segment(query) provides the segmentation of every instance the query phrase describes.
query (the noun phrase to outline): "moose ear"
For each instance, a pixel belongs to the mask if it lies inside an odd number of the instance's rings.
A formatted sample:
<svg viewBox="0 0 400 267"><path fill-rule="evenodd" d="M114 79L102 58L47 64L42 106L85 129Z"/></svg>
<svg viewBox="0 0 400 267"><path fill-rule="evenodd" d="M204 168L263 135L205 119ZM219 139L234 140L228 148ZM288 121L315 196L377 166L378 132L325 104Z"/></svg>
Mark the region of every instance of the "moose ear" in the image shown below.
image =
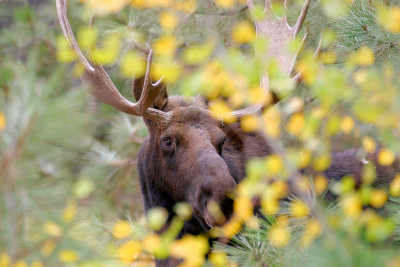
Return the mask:
<svg viewBox="0 0 400 267"><path fill-rule="evenodd" d="M151 81L148 86L152 86L151 91L156 92L158 92L157 96L154 99L152 106L156 109L162 110L165 106L167 103L168 99L168 95L166 90L166 86L161 80L152 85ZM140 98L143 90L145 78L143 75L143 77L137 78L133 80L132 89L136 100L137 102Z"/></svg>

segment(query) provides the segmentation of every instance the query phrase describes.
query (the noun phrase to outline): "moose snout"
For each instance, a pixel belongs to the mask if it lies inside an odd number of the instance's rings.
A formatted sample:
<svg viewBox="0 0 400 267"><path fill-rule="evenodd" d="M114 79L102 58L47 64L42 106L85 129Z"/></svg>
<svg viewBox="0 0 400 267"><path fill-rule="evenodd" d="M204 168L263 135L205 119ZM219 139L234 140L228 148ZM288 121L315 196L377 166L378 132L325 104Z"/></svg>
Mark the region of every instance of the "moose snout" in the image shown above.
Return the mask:
<svg viewBox="0 0 400 267"><path fill-rule="evenodd" d="M205 183L200 186L197 190L196 195L196 202L195 208L198 214L209 227L217 226L223 224L226 220L232 214L233 206L233 200L228 196L231 191L236 187L236 183L232 177L219 178L221 179L216 178L210 179Z"/></svg>

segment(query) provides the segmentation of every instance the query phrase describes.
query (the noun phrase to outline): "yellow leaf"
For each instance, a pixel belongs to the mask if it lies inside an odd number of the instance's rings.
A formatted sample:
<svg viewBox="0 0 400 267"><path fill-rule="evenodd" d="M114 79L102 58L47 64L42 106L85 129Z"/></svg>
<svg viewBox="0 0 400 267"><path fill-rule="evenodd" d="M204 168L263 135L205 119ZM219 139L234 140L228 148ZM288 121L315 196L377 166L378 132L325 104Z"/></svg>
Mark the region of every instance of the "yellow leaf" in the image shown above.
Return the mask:
<svg viewBox="0 0 400 267"><path fill-rule="evenodd" d="M326 177L319 175L315 177L314 182L315 190L318 195L321 195L326 189L328 185L328 181Z"/></svg>
<svg viewBox="0 0 400 267"><path fill-rule="evenodd" d="M124 262L125 263L132 263L137 257L141 252L141 245L138 241L134 241L132 240L125 243L118 248L117 254L120 260Z"/></svg>
<svg viewBox="0 0 400 267"><path fill-rule="evenodd" d="M76 262L79 258L79 256L76 251L72 250L61 250L58 254L58 256L59 260L65 263L69 263Z"/></svg>
<svg viewBox="0 0 400 267"><path fill-rule="evenodd" d="M328 52L323 52L320 54L320 58L323 63L327 64L331 64L335 63L337 59L337 55L334 52L330 51L326 51Z"/></svg>
<svg viewBox="0 0 400 267"><path fill-rule="evenodd" d="M183 259L184 266L192 266L194 267L199 266L199 267L203 265L205 258L204 258L208 251L209 247L208 241L206 237L199 235L200 236L195 236L188 234L182 238L174 241L170 246L170 252L173 257Z"/></svg>
<svg viewBox="0 0 400 267"><path fill-rule="evenodd" d="M281 224L272 225L268 232L269 242L270 240L271 245L275 246L276 247L284 247L290 240L290 233L286 225Z"/></svg>
<svg viewBox="0 0 400 267"><path fill-rule="evenodd" d="M387 193L383 190L379 189L375 189L371 192L370 201L371 206L375 208L379 208L383 206L386 202L388 198Z"/></svg>
<svg viewBox="0 0 400 267"><path fill-rule="evenodd" d="M286 125L285 129L289 132L295 136L299 136L301 133L304 127L305 122L304 115L301 113L295 113L297 114L292 115L289 121Z"/></svg>
<svg viewBox="0 0 400 267"><path fill-rule="evenodd" d="M98 37L98 32L97 28L88 28L84 27L86 28L81 28L78 33L78 43L81 49L90 49L94 48Z"/></svg>
<svg viewBox="0 0 400 267"><path fill-rule="evenodd" d="M312 152L310 150L306 149L302 149L300 152L298 164L298 166L300 169L304 168L308 166L311 160Z"/></svg>
<svg viewBox="0 0 400 267"><path fill-rule="evenodd" d="M236 234L241 230L242 226L242 221L239 217L234 215L234 216L230 218L230 219L227 223L223 225L222 229L221 229L224 236L225 237L230 238Z"/></svg>
<svg viewBox="0 0 400 267"><path fill-rule="evenodd" d="M43 261L42 263L40 260L36 260L32 262L31 267L44 267Z"/></svg>
<svg viewBox="0 0 400 267"><path fill-rule="evenodd" d="M341 202L342 208L345 215L349 217L354 218L360 215L362 211L362 207L360 198L355 194L349 194L345 196L344 196Z"/></svg>
<svg viewBox="0 0 400 267"><path fill-rule="evenodd" d="M341 130L345 133L347 134L351 132L354 126L354 121L351 117L347 116L343 118L341 122Z"/></svg>
<svg viewBox="0 0 400 267"><path fill-rule="evenodd" d="M161 54L168 54L170 55L174 53L177 45L174 37L170 35L164 35L155 41L153 45L154 52Z"/></svg>
<svg viewBox="0 0 400 267"><path fill-rule="evenodd" d="M216 0L215 3L218 7L225 8L230 8L234 7L235 3L235 1L233 0Z"/></svg>
<svg viewBox="0 0 400 267"><path fill-rule="evenodd" d="M273 197L269 194L263 194L262 196L261 205L262 209L266 214L267 215L272 215L276 214L279 210L279 203L277 198Z"/></svg>
<svg viewBox="0 0 400 267"><path fill-rule="evenodd" d="M400 196L400 174L396 174L396 175L392 181L391 180L390 189L390 194L395 197Z"/></svg>
<svg viewBox="0 0 400 267"><path fill-rule="evenodd" d="M4 114L5 113L0 112L0 131L4 130L6 127L7 123L6 118Z"/></svg>
<svg viewBox="0 0 400 267"><path fill-rule="evenodd" d="M74 218L76 214L77 208L77 203L70 201L64 210L62 216L63 221L67 223L70 223Z"/></svg>
<svg viewBox="0 0 400 267"><path fill-rule="evenodd" d="M231 110L226 103L222 100L221 100L218 99L211 102L210 102L209 106L211 113L211 114L214 118L219 119L229 124L229 123L233 123L236 121L236 117L232 116L233 115L228 115L231 111Z"/></svg>
<svg viewBox="0 0 400 267"><path fill-rule="evenodd" d="M249 197L245 196L240 196L236 198L234 204L234 211L236 215L240 218L245 221L251 217L253 213L253 206Z"/></svg>
<svg viewBox="0 0 400 267"><path fill-rule="evenodd" d="M147 236L146 236L144 240L142 241L143 247L144 250L152 254L153 254L161 247L162 243L161 237L155 234L151 234Z"/></svg>
<svg viewBox="0 0 400 267"><path fill-rule="evenodd" d="M118 239L122 239L127 237L131 234L132 230L130 225L129 222L122 220L121 220L116 223L115 224L112 231L114 237Z"/></svg>
<svg viewBox="0 0 400 267"><path fill-rule="evenodd" d="M386 8L382 7L378 10L378 20L380 23L382 25L389 31L393 33L400 33L400 7L396 6L391 6L390 8Z"/></svg>
<svg viewBox="0 0 400 267"><path fill-rule="evenodd" d="M290 212L294 218L301 218L306 216L308 215L310 210L308 206L303 202L299 200L295 200L291 202L290 208Z"/></svg>
<svg viewBox="0 0 400 267"><path fill-rule="evenodd" d="M253 42L256 36L255 30L253 25L250 22L246 21L239 21L234 27L232 31L232 38L235 42L240 44Z"/></svg>
<svg viewBox="0 0 400 267"><path fill-rule="evenodd" d="M368 47L364 46L358 50L358 51L356 55L356 63L357 63L362 66L369 66L373 64L375 59L373 51Z"/></svg>
<svg viewBox="0 0 400 267"><path fill-rule="evenodd" d="M146 63L143 58L140 57L137 52L131 51L130 51L125 54L123 58L120 67L121 73L125 78L139 77L143 76L145 73L146 67Z"/></svg>
<svg viewBox="0 0 400 267"><path fill-rule="evenodd" d="M263 121L265 126L264 130L266 134L270 137L275 138L279 137L281 128L280 127L281 117L278 109L273 107L269 109L268 110L268 111L263 114Z"/></svg>
<svg viewBox="0 0 400 267"><path fill-rule="evenodd" d="M179 22L178 19L174 13L170 11L165 11L161 13L159 19L161 27L162 27L167 30L173 30Z"/></svg>
<svg viewBox="0 0 400 267"><path fill-rule="evenodd" d="M199 64L207 60L214 48L214 43L212 42L208 42L204 44L196 47L190 47L185 50L183 54L183 59L186 63L191 65L198 64Z"/></svg>
<svg viewBox="0 0 400 267"><path fill-rule="evenodd" d="M119 36L115 34L114 34L107 37L104 42L102 48L95 48L92 52L92 57L94 61L98 64L110 64L114 62L117 57L120 50L120 48L121 40Z"/></svg>
<svg viewBox="0 0 400 267"><path fill-rule="evenodd" d="M61 36L58 36L56 41L57 53L57 58L60 62L67 63L74 61L77 57L75 52L71 49L69 42L64 38L66 37L59 35Z"/></svg>
<svg viewBox="0 0 400 267"><path fill-rule="evenodd" d="M376 148L376 144L374 140L370 137L366 136L362 139L362 145L364 149L364 150L370 153L375 152Z"/></svg>
<svg viewBox="0 0 400 267"><path fill-rule="evenodd" d="M20 260L18 261L11 266L13 267L28 267L28 265L24 260Z"/></svg>
<svg viewBox="0 0 400 267"><path fill-rule="evenodd" d="M174 6L176 10L182 11L188 13L192 13L196 10L197 4L197 0L187 0L183 1L175 2L175 4Z"/></svg>
<svg viewBox="0 0 400 267"><path fill-rule="evenodd" d="M150 209L147 213L147 220L150 227L154 230L160 230L166 221L168 217L168 213L164 208L158 207L157 207Z"/></svg>
<svg viewBox="0 0 400 267"><path fill-rule="evenodd" d="M44 242L42 246L41 251L42 254L47 257L51 255L54 250L54 249L56 245L54 241L53 241L48 240Z"/></svg>
<svg viewBox="0 0 400 267"><path fill-rule="evenodd" d="M313 167L317 172L321 172L325 170L330 166L331 162L331 158L329 154L325 154L320 156L318 156L315 160L314 158Z"/></svg>
<svg viewBox="0 0 400 267"><path fill-rule="evenodd" d="M378 156L378 163L383 166L388 166L392 165L395 159L395 154L391 151L386 148L384 148L380 150Z"/></svg>
<svg viewBox="0 0 400 267"><path fill-rule="evenodd" d="M316 237L318 237L322 232L322 227L320 223L316 220L314 219L309 221L308 221L306 225L305 230L302 237L300 241L300 244L304 247L308 247Z"/></svg>
<svg viewBox="0 0 400 267"><path fill-rule="evenodd" d="M85 2L89 8L93 10L97 13L103 15L109 13L115 13L120 11L130 2L127 0L85 0Z"/></svg>
<svg viewBox="0 0 400 267"><path fill-rule="evenodd" d="M43 225L45 231L52 236L57 237L61 236L62 232L62 229L55 223L51 221L47 222Z"/></svg>
<svg viewBox="0 0 400 267"><path fill-rule="evenodd" d="M241 118L240 123L242 129L247 132L256 131L258 128L258 120L257 116L253 115L248 115Z"/></svg>
<svg viewBox="0 0 400 267"><path fill-rule="evenodd" d="M289 192L289 188L287 182L281 180L277 180L276 182L275 180L271 186L271 189L274 191L275 195L275 197L280 198L285 197Z"/></svg>
<svg viewBox="0 0 400 267"><path fill-rule="evenodd" d="M281 157L275 154L272 154L266 158L266 163L267 169L269 174L274 176L275 175L279 174L283 169L283 162Z"/></svg>
<svg viewBox="0 0 400 267"><path fill-rule="evenodd" d="M11 259L10 258L6 252L2 252L0 255L0 267L8 267L11 262Z"/></svg>
<svg viewBox="0 0 400 267"><path fill-rule="evenodd" d="M227 256L224 252L214 251L216 252L212 252L209 257L210 262L216 267L224 267L228 265L228 260Z"/></svg>

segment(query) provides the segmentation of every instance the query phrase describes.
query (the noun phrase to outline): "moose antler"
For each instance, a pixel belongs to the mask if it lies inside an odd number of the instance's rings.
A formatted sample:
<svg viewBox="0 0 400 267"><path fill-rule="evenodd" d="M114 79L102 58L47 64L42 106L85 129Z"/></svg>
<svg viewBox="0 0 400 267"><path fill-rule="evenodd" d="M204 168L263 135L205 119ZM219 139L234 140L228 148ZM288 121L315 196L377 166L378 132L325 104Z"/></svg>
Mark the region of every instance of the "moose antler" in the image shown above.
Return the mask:
<svg viewBox="0 0 400 267"><path fill-rule="evenodd" d="M159 86L154 86L150 81L150 69L152 57L152 51L149 52L145 77L145 81L140 99L136 103L132 103L121 95L102 66L92 62L92 64L86 59L75 38L68 19L67 12L67 0L56 0L58 19L64 35L70 43L71 47L77 54L80 62L82 63L85 69L81 79L90 83L92 95L101 101L112 106L118 110L129 114L146 118L156 122L161 127L168 124L171 120L174 114L170 112L164 112L150 107L158 94Z"/></svg>
<svg viewBox="0 0 400 267"><path fill-rule="evenodd" d="M287 6L287 0L284 0L285 15L281 19L272 14L272 0L265 0L265 4L264 13L266 17L262 20L254 19L254 11L255 9L253 0L247 0L247 4L251 13L253 16L255 23L257 37L263 37L268 38L269 44L268 48L265 52L269 58L274 58L277 62L282 72L288 75L292 74L295 63L299 50L303 45L307 38L308 34L305 34L297 51L293 54L289 53L286 48L287 44L294 40L302 26L308 11L310 0L305 0L302 9L295 25L292 27L288 24L286 16ZM265 104L256 104L244 109L234 111L228 114L220 116L220 118L229 117L234 117L238 118L260 112L265 108ZM262 77L260 83L262 88L269 91L269 80L268 73L265 73Z"/></svg>

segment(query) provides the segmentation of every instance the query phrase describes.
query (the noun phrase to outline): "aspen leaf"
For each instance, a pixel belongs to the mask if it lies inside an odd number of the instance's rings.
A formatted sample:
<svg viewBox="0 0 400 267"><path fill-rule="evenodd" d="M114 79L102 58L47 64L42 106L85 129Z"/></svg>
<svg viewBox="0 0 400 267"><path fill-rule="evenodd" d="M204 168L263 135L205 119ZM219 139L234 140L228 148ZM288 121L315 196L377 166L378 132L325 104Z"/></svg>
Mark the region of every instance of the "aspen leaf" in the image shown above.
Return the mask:
<svg viewBox="0 0 400 267"><path fill-rule="evenodd" d="M290 240L291 235L289 229L284 225L279 224L275 224L269 229L268 234L269 241L273 247L283 247L287 245Z"/></svg>
<svg viewBox="0 0 400 267"><path fill-rule="evenodd" d="M258 125L259 125L257 116L253 115L248 115L241 118L240 123L242 129L247 132L254 131L255 131L258 129Z"/></svg>
<svg viewBox="0 0 400 267"><path fill-rule="evenodd" d="M13 264L12 267L28 267L28 264L23 260L19 260Z"/></svg>
<svg viewBox="0 0 400 267"><path fill-rule="evenodd" d="M379 164L384 166L388 166L392 165L395 159L395 155L393 152L386 148L384 148L380 150L378 156L378 162Z"/></svg>
<svg viewBox="0 0 400 267"><path fill-rule="evenodd" d="M119 220L121 221L116 222L113 228L112 233L114 237L118 239L122 239L127 237L131 234L132 230L130 225L129 222L123 220Z"/></svg>
<svg viewBox="0 0 400 267"><path fill-rule="evenodd" d="M341 201L342 208L345 215L352 218L355 218L360 215L362 211L362 207L360 198L355 194L349 194L345 196L344 196L342 200Z"/></svg>
<svg viewBox="0 0 400 267"><path fill-rule="evenodd" d="M89 49L94 48L98 37L98 32L97 28L88 28L84 27L86 28L82 28L78 31L78 35L77 37L78 43L81 49Z"/></svg>
<svg viewBox="0 0 400 267"><path fill-rule="evenodd" d="M113 1L107 0L85 0L86 5L91 9L97 13L103 15L107 14L108 13L114 13L118 12L124 8L129 2L128 0L111 0Z"/></svg>
<svg viewBox="0 0 400 267"><path fill-rule="evenodd" d="M0 131L4 130L6 127L7 123L6 118L4 114L5 113L0 112Z"/></svg>
<svg viewBox="0 0 400 267"><path fill-rule="evenodd" d="M250 22L246 21L239 21L234 27L232 31L232 38L235 42L240 44L253 42L256 36L255 32L254 27Z"/></svg>
<svg viewBox="0 0 400 267"><path fill-rule="evenodd" d="M342 132L346 133L346 134L350 133L353 129L354 125L354 121L351 117L347 116L343 118L341 122L341 128Z"/></svg>
<svg viewBox="0 0 400 267"><path fill-rule="evenodd" d="M219 267L224 267L228 265L228 259L226 254L222 252L216 251L214 252L212 252L209 257L209 261L214 265L212 266Z"/></svg>
<svg viewBox="0 0 400 267"><path fill-rule="evenodd" d="M227 116L225 115L232 111L231 110L225 102L221 100L213 100L209 105L211 113L211 114L214 118L219 119L227 123L232 123L236 121L236 118L233 116Z"/></svg>
<svg viewBox="0 0 400 267"><path fill-rule="evenodd" d="M54 250L54 249L56 245L54 241L51 241L49 240L44 242L41 248L41 253L46 257L50 256Z"/></svg>
<svg viewBox="0 0 400 267"><path fill-rule="evenodd" d="M313 167L317 172L321 172L327 169L331 163L331 158L329 154L323 154L325 155L321 155L314 159L313 163Z"/></svg>
<svg viewBox="0 0 400 267"><path fill-rule="evenodd" d="M173 30L179 22L177 17L174 12L169 11L165 11L161 13L159 19L161 27L162 27L167 30Z"/></svg>
<svg viewBox="0 0 400 267"><path fill-rule="evenodd" d="M62 218L64 222L69 223L73 220L76 214L77 208L77 204L74 202L69 202L67 206L65 208L62 214Z"/></svg>
<svg viewBox="0 0 400 267"><path fill-rule="evenodd" d="M321 195L327 188L328 184L328 181L326 177L319 175L317 175L314 180L314 184L315 190L317 194L317 195Z"/></svg>
<svg viewBox="0 0 400 267"><path fill-rule="evenodd" d="M65 38L66 37L59 35L61 36L58 36L56 41L57 53L57 58L60 62L64 63L68 63L74 61L77 57L75 53L71 48L69 43L68 42Z"/></svg>
<svg viewBox="0 0 400 267"><path fill-rule="evenodd" d="M365 151L369 152L370 153L374 152L376 149L376 145L375 141L370 137L367 136L363 137L362 141L362 145Z"/></svg>
<svg viewBox="0 0 400 267"><path fill-rule="evenodd" d="M390 186L390 193L393 197L397 197L400 196L400 174L396 174L393 180L391 181Z"/></svg>
<svg viewBox="0 0 400 267"><path fill-rule="evenodd" d="M168 217L168 213L165 209L157 207L150 209L147 213L147 220L149 224L150 227L154 230L158 230L163 226L166 221Z"/></svg>
<svg viewBox="0 0 400 267"><path fill-rule="evenodd" d="M320 223L316 220L314 219L307 222L305 228L303 235L301 238L300 243L303 247L308 247L316 237L318 237L322 232L322 227Z"/></svg>
<svg viewBox="0 0 400 267"><path fill-rule="evenodd" d="M379 208L383 206L386 202L388 198L387 193L386 194L385 190L379 189L374 189L371 193L370 198L370 202L371 206L375 208Z"/></svg>
<svg viewBox="0 0 400 267"><path fill-rule="evenodd" d="M373 52L369 47L363 46L358 51L356 55L356 61L359 65L364 66L369 66L373 64L374 63L375 57Z"/></svg>
<svg viewBox="0 0 400 267"><path fill-rule="evenodd" d="M76 197L80 198L84 198L90 195L95 188L95 184L90 180L86 178L81 178L75 183L74 188L74 193Z"/></svg>
<svg viewBox="0 0 400 267"><path fill-rule="evenodd" d="M58 257L61 262L68 263L76 262L79 258L79 256L77 252L73 250L62 250L58 253Z"/></svg>
<svg viewBox="0 0 400 267"><path fill-rule="evenodd" d="M135 241L131 240L123 244L118 248L117 253L119 259L125 263L131 263L140 255L141 251L141 244L137 241Z"/></svg>
<svg viewBox="0 0 400 267"><path fill-rule="evenodd" d="M300 218L304 217L308 215L310 210L308 206L303 202L299 200L295 200L291 202L290 207L290 211L291 215L295 218Z"/></svg>
<svg viewBox="0 0 400 267"><path fill-rule="evenodd" d="M127 78L137 77L141 77L145 74L146 66L144 59L142 59L138 53L131 51L130 51L125 54L123 58L120 66L121 74Z"/></svg>
<svg viewBox="0 0 400 267"><path fill-rule="evenodd" d="M235 3L235 0L216 0L215 3L218 7L223 8L230 8L234 7Z"/></svg>
<svg viewBox="0 0 400 267"><path fill-rule="evenodd" d="M183 60L188 64L193 65L202 63L208 59L214 48L214 43L212 42L208 42L204 44L196 47L190 47L185 50L183 54Z"/></svg>
<svg viewBox="0 0 400 267"><path fill-rule="evenodd" d="M154 42L153 47L155 53L164 54L168 54L170 55L175 52L176 47L177 45L176 41L174 37L170 35L166 35L162 36Z"/></svg>
<svg viewBox="0 0 400 267"><path fill-rule="evenodd" d="M237 216L243 220L247 220L248 219L252 216L253 212L253 208L250 197L245 196L240 196L236 198L234 204L234 211Z"/></svg>
<svg viewBox="0 0 400 267"><path fill-rule="evenodd" d="M297 113L293 115L292 115L289 121L286 125L286 127L285 127L287 131L295 136L299 136L301 133L304 127L305 121L304 115L301 113Z"/></svg>
<svg viewBox="0 0 400 267"><path fill-rule="evenodd" d="M43 262L39 260L36 260L32 262L31 267L44 267L44 266ZM0 265L1 267L1 263Z"/></svg>
<svg viewBox="0 0 400 267"><path fill-rule="evenodd" d="M60 226L55 223L51 221L44 223L43 227L46 232L52 236L57 237L61 236L62 232L62 230Z"/></svg>
<svg viewBox="0 0 400 267"><path fill-rule="evenodd" d="M0 267L5 267L9 266L9 265L11 262L11 260L9 256L6 252L2 252L0 255Z"/></svg>
<svg viewBox="0 0 400 267"><path fill-rule="evenodd" d="M390 32L395 33L400 33L400 7L396 6L391 6L390 8L382 7L381 6L378 10L378 21L384 28Z"/></svg>

